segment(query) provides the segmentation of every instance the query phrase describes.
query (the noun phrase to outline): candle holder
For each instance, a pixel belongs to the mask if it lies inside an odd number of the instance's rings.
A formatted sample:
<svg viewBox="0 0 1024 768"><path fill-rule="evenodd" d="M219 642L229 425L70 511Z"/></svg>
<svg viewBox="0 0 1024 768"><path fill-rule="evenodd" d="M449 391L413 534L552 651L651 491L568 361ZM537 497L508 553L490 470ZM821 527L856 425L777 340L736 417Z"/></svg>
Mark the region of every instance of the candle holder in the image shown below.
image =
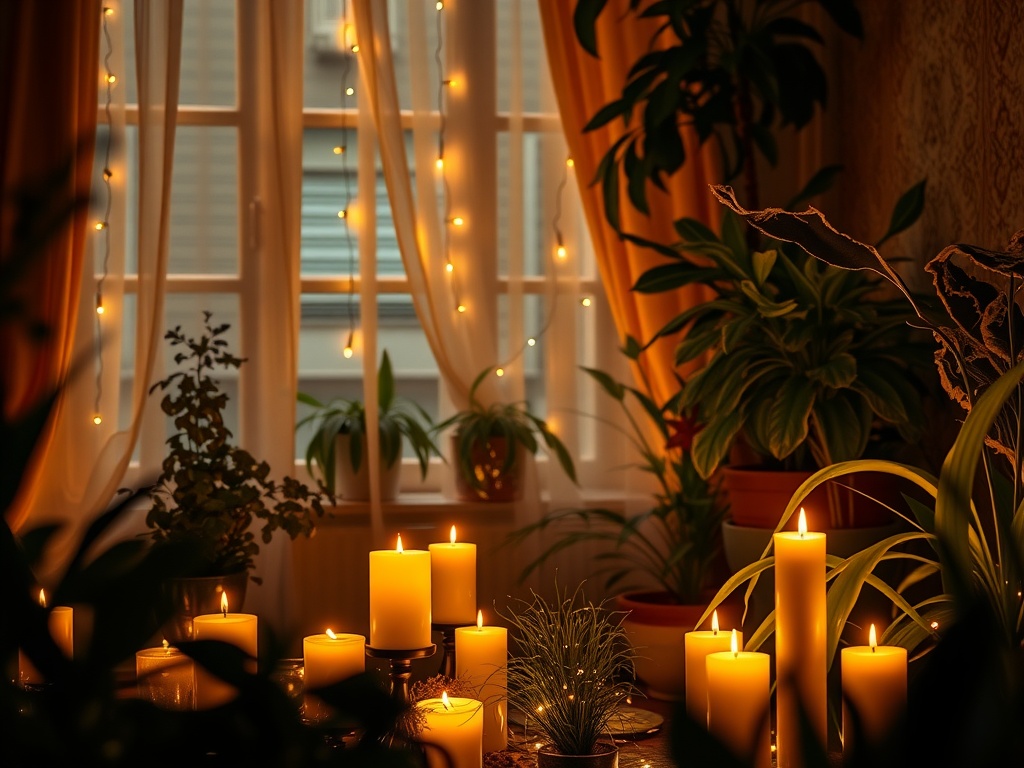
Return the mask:
<svg viewBox="0 0 1024 768"><path fill-rule="evenodd" d="M377 649L366 645L366 655L372 658L387 659L390 663L389 675L390 679L390 694L397 701L403 704L411 703L409 687L409 682L412 672L411 668L412 660L431 657L436 651L436 644L431 644L423 648L394 650L390 649Z"/></svg>
<svg viewBox="0 0 1024 768"><path fill-rule="evenodd" d="M456 675L455 632L456 627L469 626L469 624L445 624L433 623L432 630L442 633L442 657L438 674L454 679Z"/></svg>

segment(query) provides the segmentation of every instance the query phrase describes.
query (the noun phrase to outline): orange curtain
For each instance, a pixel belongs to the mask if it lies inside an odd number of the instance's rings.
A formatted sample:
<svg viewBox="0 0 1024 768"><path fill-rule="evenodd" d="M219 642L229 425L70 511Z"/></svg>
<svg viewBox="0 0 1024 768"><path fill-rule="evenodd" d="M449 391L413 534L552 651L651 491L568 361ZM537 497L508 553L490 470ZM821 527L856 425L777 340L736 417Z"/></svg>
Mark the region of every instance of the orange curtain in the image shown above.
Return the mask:
<svg viewBox="0 0 1024 768"><path fill-rule="evenodd" d="M56 184L44 190L47 203L89 198L97 118L99 29L101 8L99 0L61 0L46 3L26 2L3 3L0 9L0 60L3 70L0 89L0 179L4 198L0 211L0 263L6 266L26 255L13 249L18 206L12 202L20 191L39 188L43 181L56 175ZM0 328L0 374L3 414L8 420L22 414L60 382L69 372L84 259L89 210L80 204L71 218L52 230L42 247L30 255L32 262L15 289L30 320L44 323L50 332L42 343L28 338L24 323L5 322ZM9 523L16 529L36 489L43 460L52 441L59 401L46 431L42 436L13 508L7 511ZM59 170L68 163L69 173L62 175Z"/></svg>
<svg viewBox="0 0 1024 768"><path fill-rule="evenodd" d="M630 66L647 51L657 25L628 12L628 0L611 0L599 18L597 36L600 59L595 59L582 48L575 36L572 19L575 2L540 2L540 10L547 54L558 105L600 271L616 327L622 340L628 334L644 342L680 311L710 298L701 286L646 296L629 290L639 276L648 269L664 261L664 257L621 240L605 220L600 185L590 185L603 154L625 130L620 120L587 134L582 129L599 108L620 97ZM718 179L710 144L700 149L694 133L684 135L687 163L667 184L668 194L649 185L650 217L635 210L623 192L620 207L623 230L668 245L678 240L671 223L682 216L695 217L717 230L719 214L707 186ZM662 402L678 390L673 357L674 342L662 340L647 353L644 363L657 402Z"/></svg>

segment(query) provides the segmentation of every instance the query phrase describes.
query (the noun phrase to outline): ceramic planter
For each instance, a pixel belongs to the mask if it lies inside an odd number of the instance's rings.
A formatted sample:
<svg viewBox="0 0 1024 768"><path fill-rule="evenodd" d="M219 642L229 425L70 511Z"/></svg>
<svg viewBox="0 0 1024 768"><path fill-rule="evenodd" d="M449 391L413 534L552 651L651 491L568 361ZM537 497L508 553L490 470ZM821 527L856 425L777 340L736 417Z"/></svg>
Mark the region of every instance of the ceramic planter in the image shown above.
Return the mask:
<svg viewBox="0 0 1024 768"><path fill-rule="evenodd" d="M336 489L341 499L352 501L368 501L370 497L370 486L367 438L365 434L361 436L362 446L362 459L358 473L353 469L350 457L351 436L347 434L339 434L336 439L335 454L335 479ZM381 462L380 473L380 501L392 501L399 495L402 463L400 454L398 459L389 467Z"/></svg>
<svg viewBox="0 0 1024 768"><path fill-rule="evenodd" d="M618 768L618 749L614 744L607 742L599 742L595 747L595 753L590 755L565 755L556 751L552 745L544 745L537 751L537 768Z"/></svg>
<svg viewBox="0 0 1024 768"><path fill-rule="evenodd" d="M229 609L234 614L242 611L250 572L246 571L220 576L196 577L173 579L166 583L165 589L176 611L165 628L166 638L170 643L193 640L192 621L195 616L221 612L221 594L227 592Z"/></svg>
<svg viewBox="0 0 1024 768"><path fill-rule="evenodd" d="M682 701L685 697L685 670L684 639L685 633L693 630L714 594L712 589L705 601L696 605L684 605L674 602L670 594L662 591L630 592L615 597L616 610L629 612L622 623L636 653L635 666L637 676L644 686L648 695L661 700ZM722 627L740 626L741 614L733 601L719 608L719 620Z"/></svg>
<svg viewBox="0 0 1024 768"><path fill-rule="evenodd" d="M477 501L508 502L518 500L521 496L522 490L519 478L520 464L518 453L519 446L514 442L510 444L505 438L497 437L489 438L485 445L478 444L473 447L472 456L473 471L481 487L476 487L470 484L463 475L459 460L458 435L452 437L452 462L455 473L455 488L457 497L461 500L473 502ZM503 468L510 449L514 456L511 468L507 470Z"/></svg>

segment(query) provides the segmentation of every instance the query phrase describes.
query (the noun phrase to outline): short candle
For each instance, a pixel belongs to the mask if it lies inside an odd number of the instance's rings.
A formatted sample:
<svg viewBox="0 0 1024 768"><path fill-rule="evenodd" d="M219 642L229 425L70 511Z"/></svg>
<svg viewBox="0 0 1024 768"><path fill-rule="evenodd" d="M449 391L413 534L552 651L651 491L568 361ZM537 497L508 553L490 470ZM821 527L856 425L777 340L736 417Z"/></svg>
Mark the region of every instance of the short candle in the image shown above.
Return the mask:
<svg viewBox="0 0 1024 768"><path fill-rule="evenodd" d="M304 666L303 683L305 691L303 713L312 720L319 720L327 716L329 712L325 704L307 691L327 686L361 673L365 671L365 639L362 635L341 633L334 633L329 627L325 633L307 636L303 641L303 660Z"/></svg>
<svg viewBox="0 0 1024 768"><path fill-rule="evenodd" d="M426 550L404 550L400 534L395 550L378 550L369 553L370 648L384 650L410 650L431 646L431 554Z"/></svg>
<svg viewBox="0 0 1024 768"><path fill-rule="evenodd" d="M877 645L875 625L871 624L869 632L869 645L844 648L841 652L843 703L843 735L844 751L848 752L855 742L863 740L866 745L877 746L884 742L893 727L898 725L905 715L907 698L907 650L900 647ZM855 723L859 723L860 731L855 734ZM857 715L855 720L851 708Z"/></svg>
<svg viewBox="0 0 1024 768"><path fill-rule="evenodd" d="M254 666L258 650L258 625L257 618L254 614L229 613L227 593L223 592L221 598L221 613L196 616L193 621L193 635L195 640L216 640L235 645L253 659ZM196 670L196 709L206 709L221 705L233 699L237 693L235 688L221 680L198 664Z"/></svg>
<svg viewBox="0 0 1024 768"><path fill-rule="evenodd" d="M434 543L429 545L431 572L431 620L436 624L465 625L473 623L477 608L476 591L476 561L477 549L475 544L456 541L456 529L454 525L450 528L450 541L446 543Z"/></svg>
<svg viewBox="0 0 1024 768"><path fill-rule="evenodd" d="M423 744L434 745L440 749L426 749L429 768L482 768L482 703L475 699L448 697L445 691L440 698L427 699L416 703L417 708L423 713L425 721L424 728L417 737Z"/></svg>
<svg viewBox="0 0 1024 768"><path fill-rule="evenodd" d="M456 676L467 681L475 690L478 698L483 704L483 753L507 749L507 628L483 625L482 611L478 611L476 627L460 627L455 630L455 644Z"/></svg>
<svg viewBox="0 0 1024 768"><path fill-rule="evenodd" d="M684 637L685 669L685 697L687 714L693 720L707 727L707 696L706 657L711 653L728 651L730 647L730 633L720 631L717 609L712 616L712 629L687 632ZM738 642L742 645L743 639L742 632L737 632Z"/></svg>
<svg viewBox="0 0 1024 768"><path fill-rule="evenodd" d="M193 661L178 649L170 646L165 639L161 647L146 649L136 652L136 677L139 696L164 709L179 711L191 710L194 704L195 670Z"/></svg>
<svg viewBox="0 0 1024 768"><path fill-rule="evenodd" d="M51 636L58 647L67 658L73 658L73 608L66 606L56 606L51 609L48 618L48 626ZM43 676L35 667L24 652L19 649L19 680L22 685L37 685L45 682ZM47 604L44 589L40 589L38 598L41 606L45 608Z"/></svg>
<svg viewBox="0 0 1024 768"><path fill-rule="evenodd" d="M766 653L740 652L736 630L732 630L730 651L710 653L706 658L708 709L708 726L710 733L745 763L756 768L770 768L771 760L769 716L770 700L770 659Z"/></svg>

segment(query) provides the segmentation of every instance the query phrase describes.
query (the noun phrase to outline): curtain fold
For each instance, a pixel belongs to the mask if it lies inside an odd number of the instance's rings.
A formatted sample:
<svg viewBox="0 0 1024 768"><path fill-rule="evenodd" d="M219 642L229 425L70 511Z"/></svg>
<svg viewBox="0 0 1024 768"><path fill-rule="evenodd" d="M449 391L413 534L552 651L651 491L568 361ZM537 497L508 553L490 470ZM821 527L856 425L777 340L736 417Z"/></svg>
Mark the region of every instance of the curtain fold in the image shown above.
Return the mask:
<svg viewBox="0 0 1024 768"><path fill-rule="evenodd" d="M92 180L99 75L97 66L101 7L99 0L65 0L55 3L5 3L0 11L2 80L0 84L0 110L6 116L0 123L0 185L4 199L0 209L0 264L6 271L12 259L26 256L13 251L18 196L30 192L44 196L39 200L49 213L53 205L88 199ZM71 217L49 236L16 286L3 286L22 302L24 316L49 327L49 336L41 343L30 339L22 322L5 322L0 328L0 406L8 420L23 413L67 377L72 365L81 278L86 260L86 238L91 214L80 204ZM67 393L58 399L6 521L16 530L28 521L47 481L47 469L61 418L67 418ZM58 182L47 189L41 186L50 178ZM67 163L67 175L59 173Z"/></svg>
<svg viewBox="0 0 1024 768"><path fill-rule="evenodd" d="M92 270L102 257L89 253L85 276L76 282L78 312L74 340L75 357L88 363L70 379L63 396L69 407L58 409L53 447L41 463L39 489L24 513L23 524L28 527L45 520L65 523L42 571L50 576L60 570L84 527L108 505L122 482L138 437L155 363L162 348L164 287L166 280L170 218L170 193L178 96L183 0L136 0L134 28L138 100L138 168L137 293L133 342L129 353L133 362L130 388L122 392L120 356L122 341L121 311L129 305L124 302L124 219L126 148L124 137L123 88L113 90L117 101L111 111L114 150L111 162L113 203L109 229L112 243L103 300L106 311L97 325L92 300L97 290ZM113 11L107 22L113 39L122 42L121 3L106 2ZM94 83L98 78L97 49L93 48L89 71ZM98 395L102 422L97 427L92 420ZM101 340L103 366L97 366L95 349ZM88 105L95 119L97 104L95 89ZM119 44L114 62L122 61ZM101 11L98 2L94 9L97 20ZM91 249L102 247L94 239Z"/></svg>
<svg viewBox="0 0 1024 768"><path fill-rule="evenodd" d="M573 25L574 2L543 2L539 4L548 60L566 139L576 170L575 176L596 253L600 274L621 341L628 334L644 342L680 311L711 298L705 290L698 286L652 295L635 294L629 289L643 272L664 260L656 253L621 240L605 219L600 186L591 184L602 156L625 131L620 120L585 134L582 129L599 108L620 97L629 68L646 51L657 24L629 12L629 0L611 0L599 18L597 29L599 60L591 56L578 44ZM699 148L695 133L687 131L684 137L688 161L667 183L667 193L648 185L649 217L635 210L623 191L621 197L621 225L624 230L667 245L678 240L671 223L684 215L697 218L717 230L719 214L707 186L718 178L710 144ZM661 340L642 361L658 402L663 402L677 391L672 340Z"/></svg>

